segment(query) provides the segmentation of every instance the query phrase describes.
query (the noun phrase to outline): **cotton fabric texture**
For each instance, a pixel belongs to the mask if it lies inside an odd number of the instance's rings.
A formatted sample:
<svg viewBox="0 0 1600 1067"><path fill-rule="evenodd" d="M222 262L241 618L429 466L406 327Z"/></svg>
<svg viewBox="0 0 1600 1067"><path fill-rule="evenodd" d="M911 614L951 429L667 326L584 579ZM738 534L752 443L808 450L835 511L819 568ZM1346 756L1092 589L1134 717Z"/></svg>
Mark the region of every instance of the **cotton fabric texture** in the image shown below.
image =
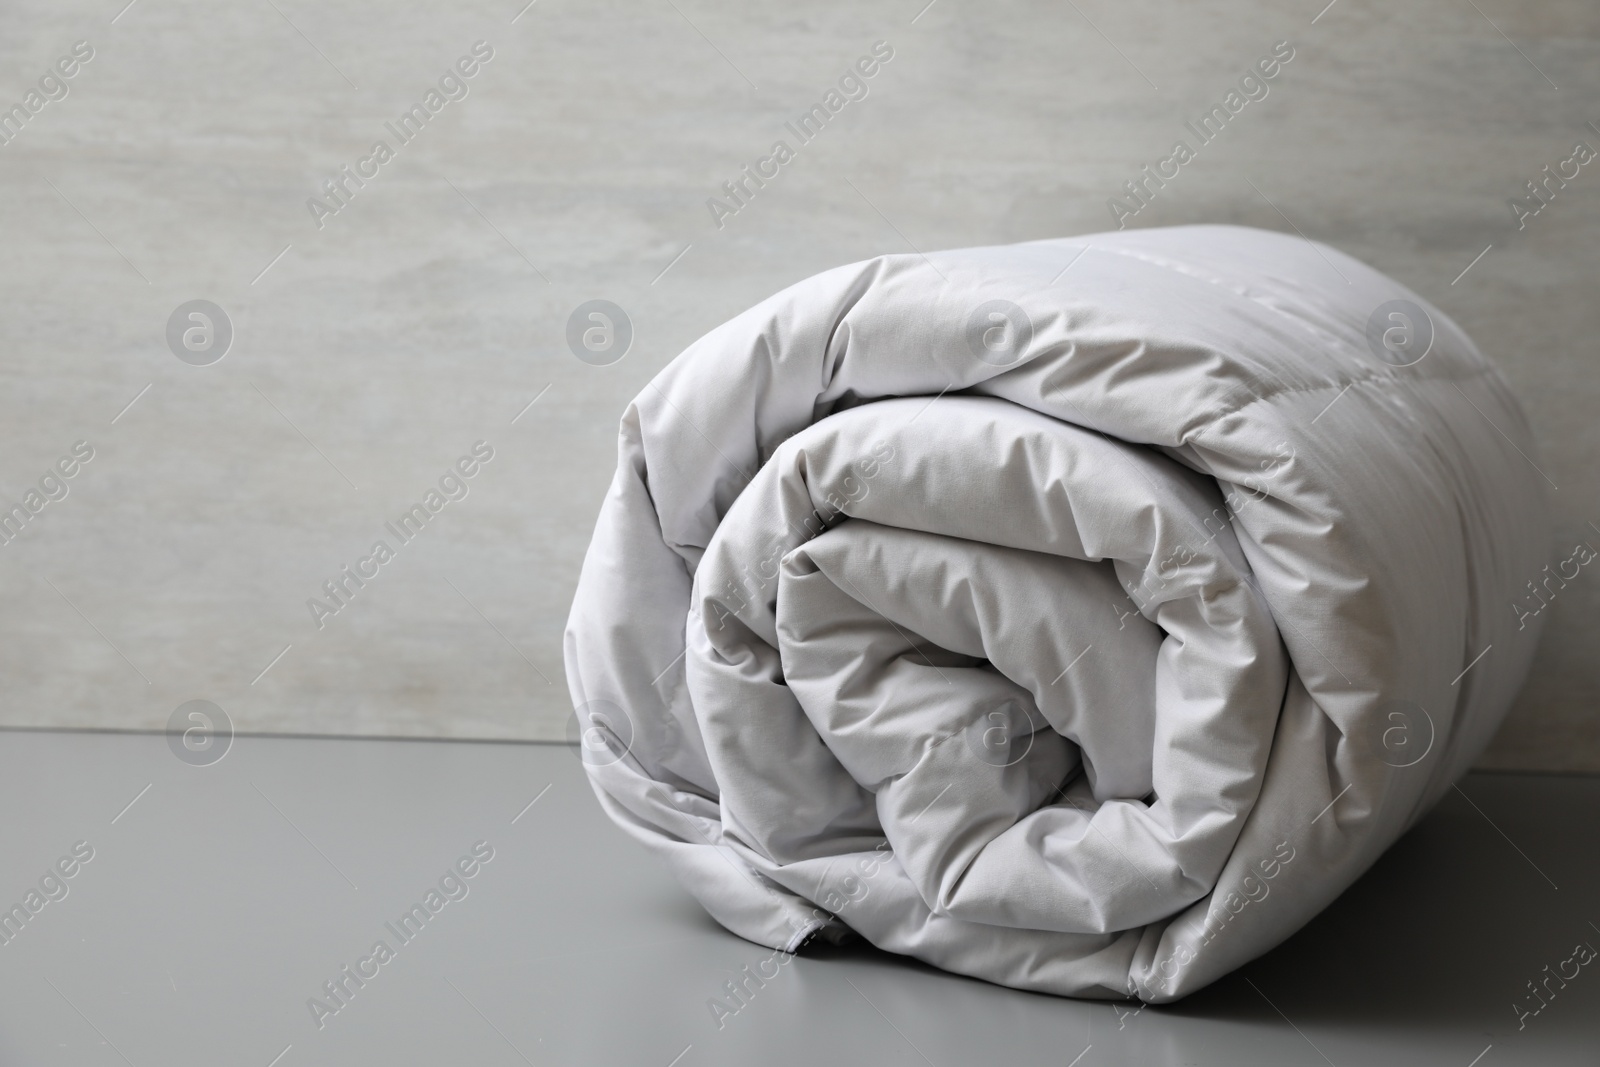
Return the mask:
<svg viewBox="0 0 1600 1067"><path fill-rule="evenodd" d="M600 803L621 827L664 859L714 918L739 936L778 950L851 931L883 949L1011 987L1082 997L1181 998L1281 942L1343 891L1470 766L1513 701L1534 650L1511 603L1546 561L1548 526L1527 423L1500 375L1453 322L1415 293L1337 250L1290 235L1198 225L876 259L826 271L771 297L695 342L641 391L620 420L619 461L580 578L564 642L576 740Z"/></svg>

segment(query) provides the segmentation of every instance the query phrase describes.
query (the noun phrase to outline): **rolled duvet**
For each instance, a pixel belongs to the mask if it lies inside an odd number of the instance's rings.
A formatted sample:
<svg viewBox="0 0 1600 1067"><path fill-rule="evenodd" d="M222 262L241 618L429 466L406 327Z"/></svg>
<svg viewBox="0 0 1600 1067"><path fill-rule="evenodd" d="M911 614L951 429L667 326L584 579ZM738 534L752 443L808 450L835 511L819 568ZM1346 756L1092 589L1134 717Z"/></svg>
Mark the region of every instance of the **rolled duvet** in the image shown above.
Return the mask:
<svg viewBox="0 0 1600 1067"><path fill-rule="evenodd" d="M812 938L858 935L880 948L1007 986L1074 996L1176 1000L1275 946L1327 905L1452 786L1491 737L1525 677L1539 620L1510 606L1546 560L1549 529L1528 426L1501 377L1456 325L1416 294L1330 246L1239 227L1191 226L874 259L807 278L707 334L659 373L621 419L619 463L583 567L564 642L575 738L601 805L620 826L661 856L719 923L753 942L792 953Z"/></svg>

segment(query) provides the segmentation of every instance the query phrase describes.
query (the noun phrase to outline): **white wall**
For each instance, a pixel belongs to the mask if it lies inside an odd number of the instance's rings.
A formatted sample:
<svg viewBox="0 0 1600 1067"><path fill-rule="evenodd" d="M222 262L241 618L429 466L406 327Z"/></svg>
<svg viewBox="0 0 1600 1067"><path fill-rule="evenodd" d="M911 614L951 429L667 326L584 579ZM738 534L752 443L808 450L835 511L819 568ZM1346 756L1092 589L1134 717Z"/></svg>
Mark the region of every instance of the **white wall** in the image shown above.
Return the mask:
<svg viewBox="0 0 1600 1067"><path fill-rule="evenodd" d="M1588 167L1520 232L1507 201L1581 139L1600 149L1599 13L1592 6L1480 2L1526 58L1469 5L1435 0L1398 9L1345 0L1330 9L1237 2L1132 9L1100 0L1071 5L957 3L857 4L565 3L453 4L180 4L143 0L121 14L98 2L12 4L0 42L0 104L17 103L78 39L96 53L0 152L0 501L18 500L79 439L95 456L0 554L0 724L159 728L186 699L215 700L242 730L524 738L559 738L567 711L559 638L579 562L613 461L616 418L629 397L690 340L779 287L826 267L879 253L1040 238L1109 228L1108 200L1280 38L1297 50L1278 78L1132 224L1228 221L1302 231L1373 262L1454 314L1508 372L1539 430L1565 558L1579 536L1600 547L1594 338L1600 333L1600 168ZM1487 762L1497 766L1600 769L1599 576L1586 570L1559 595L1531 688ZM480 438L496 450L471 487L319 630L305 604ZM705 204L879 39L895 50L870 87L720 230ZM567 313L593 297L624 306L637 334L621 363L589 367L566 350ZM201 368L175 358L163 334L173 309L198 297L220 304L236 329L227 357ZM384 129L480 38L495 54L410 145ZM319 229L305 202L340 164L355 165L381 137L396 155Z"/></svg>

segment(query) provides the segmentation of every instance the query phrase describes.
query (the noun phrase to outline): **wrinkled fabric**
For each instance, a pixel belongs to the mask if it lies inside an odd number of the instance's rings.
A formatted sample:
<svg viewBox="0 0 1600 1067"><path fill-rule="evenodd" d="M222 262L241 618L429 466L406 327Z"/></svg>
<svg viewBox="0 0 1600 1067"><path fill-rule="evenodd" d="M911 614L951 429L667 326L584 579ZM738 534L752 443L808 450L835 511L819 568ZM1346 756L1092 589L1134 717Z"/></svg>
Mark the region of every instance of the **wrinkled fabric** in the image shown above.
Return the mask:
<svg viewBox="0 0 1600 1067"><path fill-rule="evenodd" d="M1339 894L1452 785L1490 738L1524 678L1533 646L1510 604L1545 561L1549 533L1527 423L1500 376L1455 324L1411 291L1336 250L1289 235L1202 225L875 259L821 273L770 298L695 342L648 385L622 416L618 468L580 576L564 646L576 737L599 801L619 825L664 858L710 913L732 932L778 950L852 932L884 949L1008 986L1074 996L1176 1000L1281 942ZM1423 312L1427 351L1385 352L1379 310L1397 300Z"/></svg>

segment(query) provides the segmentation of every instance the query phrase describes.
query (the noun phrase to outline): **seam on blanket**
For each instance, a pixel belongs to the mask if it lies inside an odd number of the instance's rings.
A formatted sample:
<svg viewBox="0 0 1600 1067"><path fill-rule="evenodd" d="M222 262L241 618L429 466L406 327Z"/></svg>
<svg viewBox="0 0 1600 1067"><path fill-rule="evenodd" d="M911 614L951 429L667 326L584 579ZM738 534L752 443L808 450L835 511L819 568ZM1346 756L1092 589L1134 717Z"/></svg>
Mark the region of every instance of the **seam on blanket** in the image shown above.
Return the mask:
<svg viewBox="0 0 1600 1067"><path fill-rule="evenodd" d="M1257 391L1252 389L1249 397L1234 406L1224 409L1196 428L1190 436L1210 430L1220 421L1237 414L1257 403L1268 402L1285 395L1338 391L1360 384L1393 382L1394 378L1378 373L1308 385L1288 385ZM1453 373L1418 376L1420 381L1431 383L1446 383L1461 382L1496 375L1498 371L1492 365L1482 365L1466 373ZM1229 392L1249 388L1244 382Z"/></svg>
<svg viewBox="0 0 1600 1067"><path fill-rule="evenodd" d="M1098 245L1094 249L1150 265L1174 274L1220 288L1261 307L1315 335L1316 331L1307 324L1276 305L1250 293L1230 287L1225 279L1214 276L1212 272L1201 272L1199 268L1185 269L1186 265L1162 258L1152 257L1135 249ZM1326 389L1345 388L1355 384L1372 381L1391 381L1392 377L1375 371L1358 377L1336 379L1325 384L1268 388L1255 395L1256 399L1267 399L1291 393L1311 393ZM1463 380L1492 373L1496 369L1485 360L1469 374L1463 375L1452 370L1441 373L1415 373L1411 377L1427 381ZM1215 417L1224 418L1250 405L1248 401Z"/></svg>

